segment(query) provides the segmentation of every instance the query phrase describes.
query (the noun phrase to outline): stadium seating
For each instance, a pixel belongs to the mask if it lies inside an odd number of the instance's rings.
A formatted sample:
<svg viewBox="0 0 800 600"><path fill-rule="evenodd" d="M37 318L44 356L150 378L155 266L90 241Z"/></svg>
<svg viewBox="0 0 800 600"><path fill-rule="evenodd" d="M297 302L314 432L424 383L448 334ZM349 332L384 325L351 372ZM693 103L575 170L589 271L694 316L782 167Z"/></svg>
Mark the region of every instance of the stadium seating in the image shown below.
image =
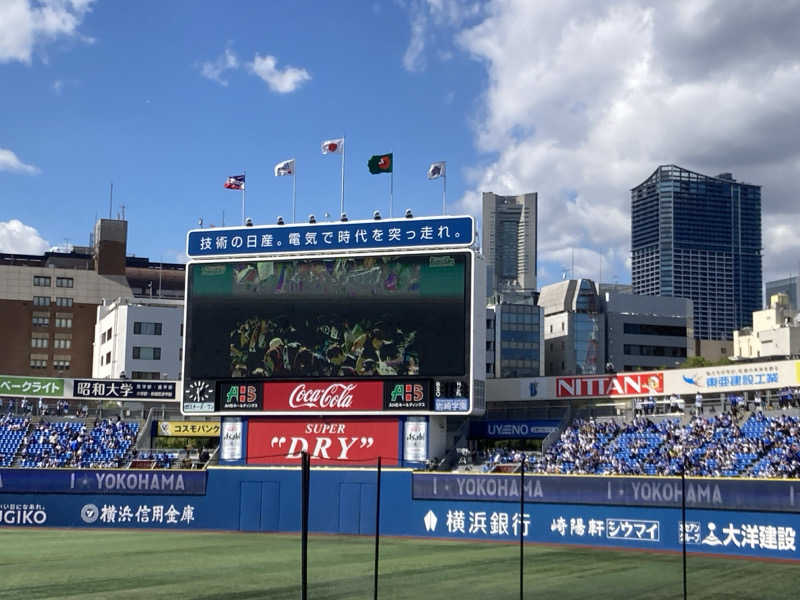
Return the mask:
<svg viewBox="0 0 800 600"><path fill-rule="evenodd" d="M29 418L18 417L14 417L10 416L0 417L0 467L6 467L12 464L15 456L18 451L30 423Z"/></svg>
<svg viewBox="0 0 800 600"><path fill-rule="evenodd" d="M645 417L637 417L630 423L617 424L613 421L577 420L563 431L560 439L540 458L530 459L531 471L564 474L676 475L684 468L687 475L738 477L800 477L800 418L787 415L768 417L758 412L739 425L730 414L724 413L711 418L696 417L683 426L678 419L668 419L656 423Z"/></svg>
<svg viewBox="0 0 800 600"><path fill-rule="evenodd" d="M30 433L23 439L22 460L22 467L118 467L126 465L131 445L135 441L139 428L138 423L104 419L98 422L90 430L82 421L49 422L43 421L32 426Z"/></svg>

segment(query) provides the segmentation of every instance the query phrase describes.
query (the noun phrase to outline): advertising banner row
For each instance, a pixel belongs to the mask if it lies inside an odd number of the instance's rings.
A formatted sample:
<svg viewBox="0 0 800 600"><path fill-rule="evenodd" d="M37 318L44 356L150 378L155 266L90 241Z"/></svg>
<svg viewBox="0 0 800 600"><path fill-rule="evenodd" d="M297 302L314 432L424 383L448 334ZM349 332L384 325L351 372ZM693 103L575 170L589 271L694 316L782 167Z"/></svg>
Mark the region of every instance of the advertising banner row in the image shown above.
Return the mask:
<svg viewBox="0 0 800 600"><path fill-rule="evenodd" d="M170 470L166 471L138 470L84 469L77 470L65 469L0 469L0 500L3 493L42 493L91 494L95 493L112 494L131 494L154 493L166 495L202 495L206 493L207 472L203 471L186 471Z"/></svg>
<svg viewBox="0 0 800 600"><path fill-rule="evenodd" d="M642 396L659 396L675 394L683 396L693 396L697 393L716 395L733 392L777 389L797 386L800 382L800 361L790 360L739 364L689 369L680 369L577 376L544 377L517 380L519 397L523 399L539 399L622 398ZM509 396L505 382L488 380L487 385L488 398Z"/></svg>
<svg viewBox="0 0 800 600"><path fill-rule="evenodd" d="M302 381L254 383L222 382L217 384L218 410L225 412L240 412L257 411L282 414L311 413L327 412L334 413L373 413L385 411L412 412L449 412L469 410L469 387L465 380L410 380L406 381Z"/></svg>
<svg viewBox="0 0 800 600"><path fill-rule="evenodd" d="M571 544L664 551L680 551L685 540L687 552L800 561L797 534L800 529L800 513L728 510L688 507L684 518L679 508L600 504L526 503L521 512L519 504L494 500L418 499L409 495L410 475L406 470L387 470L382 476L381 534L437 539L464 539L511 542L524 538L528 542ZM138 495L26 493L0 493L0 526L49 527L207 529L298 532L300 525L300 470L237 469L211 469L206 496L172 496L154 492ZM374 470L311 470L310 527L312 533L374 534L376 478Z"/></svg>
<svg viewBox="0 0 800 600"><path fill-rule="evenodd" d="M685 488L686 506L692 508L789 512L800 512L800 482L795 480L773 480L686 478L684 486L679 477L608 477L541 475L525 475L525 502L540 503L570 503L670 507L681 507ZM520 502L520 475L466 475L454 473L413 473L413 498L418 499L447 500L491 500L505 502Z"/></svg>
<svg viewBox="0 0 800 600"><path fill-rule="evenodd" d="M155 381L133 380L51 378L0 375L0 396L21 397L40 397L74 399L147 400L176 400L176 381Z"/></svg>

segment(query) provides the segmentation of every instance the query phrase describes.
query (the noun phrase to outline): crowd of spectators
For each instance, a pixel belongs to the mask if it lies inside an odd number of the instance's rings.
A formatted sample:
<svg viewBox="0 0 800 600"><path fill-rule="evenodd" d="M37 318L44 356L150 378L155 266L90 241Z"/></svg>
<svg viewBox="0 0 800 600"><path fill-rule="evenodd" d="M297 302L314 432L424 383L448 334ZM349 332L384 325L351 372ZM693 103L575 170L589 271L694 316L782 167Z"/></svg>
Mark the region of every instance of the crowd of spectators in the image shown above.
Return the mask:
<svg viewBox="0 0 800 600"><path fill-rule="evenodd" d="M116 417L112 419L96 419L91 429L81 422L49 422L44 419L35 425L29 434L23 438L21 455L23 467L65 467L115 468L126 465L129 455L129 450L137 435L139 426L137 422L125 422Z"/></svg>
<svg viewBox="0 0 800 600"><path fill-rule="evenodd" d="M683 426L677 418L654 422L645 416L637 416L631 422L620 424L614 421L578 420L564 430L559 440L541 456L530 460L530 470L545 473L644 475L678 475L683 470L688 475L711 476L800 477L800 418L785 414L772 418L757 410L740 426L734 414L725 412L710 418L697 415Z"/></svg>

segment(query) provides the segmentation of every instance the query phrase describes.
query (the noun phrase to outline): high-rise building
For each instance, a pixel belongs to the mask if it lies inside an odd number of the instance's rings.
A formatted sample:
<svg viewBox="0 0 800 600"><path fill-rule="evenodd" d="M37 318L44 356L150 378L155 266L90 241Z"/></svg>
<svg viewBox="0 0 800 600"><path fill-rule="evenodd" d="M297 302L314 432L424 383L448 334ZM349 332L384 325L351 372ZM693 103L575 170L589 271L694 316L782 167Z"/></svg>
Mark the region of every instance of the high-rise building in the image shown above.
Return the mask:
<svg viewBox="0 0 800 600"><path fill-rule="evenodd" d="M482 247L487 266L487 297L496 293L513 292L532 292L536 290L537 264L537 193L531 193L514 196L500 196L490 192L484 192L482 196Z"/></svg>
<svg viewBox="0 0 800 600"><path fill-rule="evenodd" d="M714 177L699 174L674 165L664 165L659 167L644 182L632 189L632 283L635 294L688 298L693 301L694 337L700 340L731 340L733 331L752 324L752 312L760 309L762 302L761 221L761 186L737 182L729 172Z"/></svg>
<svg viewBox="0 0 800 600"><path fill-rule="evenodd" d="M793 311L797 312L800 308L800 276L793 276L783 279L775 280L766 282L765 287L765 299L768 309L771 305L772 296L781 293L787 294L789 308Z"/></svg>

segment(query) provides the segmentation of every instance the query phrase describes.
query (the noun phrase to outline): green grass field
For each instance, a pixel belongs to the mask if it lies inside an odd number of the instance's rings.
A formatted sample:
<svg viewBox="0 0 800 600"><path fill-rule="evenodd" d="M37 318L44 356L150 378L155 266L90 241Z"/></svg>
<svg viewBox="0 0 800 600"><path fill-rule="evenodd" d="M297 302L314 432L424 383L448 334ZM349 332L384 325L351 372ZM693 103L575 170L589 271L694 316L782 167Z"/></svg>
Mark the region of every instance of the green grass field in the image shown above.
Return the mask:
<svg viewBox="0 0 800 600"><path fill-rule="evenodd" d="M0 599L80 598L85 599L259 599L300 599L300 535L116 530L46 530L0 528ZM385 538L381 540L379 598L421 600L444 598L448 600L519 599L519 547L511 544L450 542L412 539ZM525 548L525 597L540 599L682 599L682 562L681 555L532 545ZM727 599L786 599L800 596L800 564L688 556L688 589L690 598ZM312 600L365 599L373 598L373 539L360 537L311 536L309 541L308 596Z"/></svg>

